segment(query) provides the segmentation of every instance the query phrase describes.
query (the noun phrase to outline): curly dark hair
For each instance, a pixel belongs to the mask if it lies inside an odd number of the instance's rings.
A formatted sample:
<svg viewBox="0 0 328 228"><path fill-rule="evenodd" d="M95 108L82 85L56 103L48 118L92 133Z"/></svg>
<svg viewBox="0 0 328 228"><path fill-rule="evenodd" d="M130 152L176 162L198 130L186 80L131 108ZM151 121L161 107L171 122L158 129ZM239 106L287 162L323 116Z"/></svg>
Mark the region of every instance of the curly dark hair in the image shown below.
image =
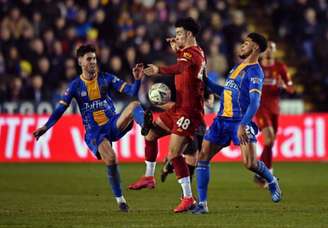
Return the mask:
<svg viewBox="0 0 328 228"><path fill-rule="evenodd" d="M192 32L193 36L197 36L200 30L200 26L199 25L194 19L190 17L185 17L187 18L182 18L177 20L175 24L175 27L181 27L185 30Z"/></svg>

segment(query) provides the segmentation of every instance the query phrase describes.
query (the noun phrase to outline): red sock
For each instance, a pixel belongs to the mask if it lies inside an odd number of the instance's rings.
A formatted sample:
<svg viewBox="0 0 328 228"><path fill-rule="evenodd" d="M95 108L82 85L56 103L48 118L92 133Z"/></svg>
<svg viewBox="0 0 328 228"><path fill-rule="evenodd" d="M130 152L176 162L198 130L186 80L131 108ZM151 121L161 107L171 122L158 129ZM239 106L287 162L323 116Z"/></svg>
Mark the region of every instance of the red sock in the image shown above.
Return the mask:
<svg viewBox="0 0 328 228"><path fill-rule="evenodd" d="M268 169L271 169L272 167L272 149L273 145L269 144L271 145L265 145L262 153L261 156L260 160L264 162Z"/></svg>
<svg viewBox="0 0 328 228"><path fill-rule="evenodd" d="M153 141L149 141L145 140L145 159L146 161L155 162L157 157L158 151L157 140Z"/></svg>
<svg viewBox="0 0 328 228"><path fill-rule="evenodd" d="M184 158L181 155L172 159L172 163L174 168L177 179L181 179L181 178L190 176L188 167L186 163Z"/></svg>

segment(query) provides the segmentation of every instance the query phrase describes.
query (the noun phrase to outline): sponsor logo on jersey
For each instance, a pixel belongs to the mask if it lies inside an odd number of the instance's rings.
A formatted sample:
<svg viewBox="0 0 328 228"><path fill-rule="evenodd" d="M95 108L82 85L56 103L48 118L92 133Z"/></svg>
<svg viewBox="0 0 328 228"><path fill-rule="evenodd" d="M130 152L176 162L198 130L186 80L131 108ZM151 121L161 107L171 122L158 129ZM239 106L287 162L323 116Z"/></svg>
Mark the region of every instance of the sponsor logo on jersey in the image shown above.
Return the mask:
<svg viewBox="0 0 328 228"><path fill-rule="evenodd" d="M239 89L238 85L236 84L234 80L228 79L225 83L225 87L231 88L234 89Z"/></svg>

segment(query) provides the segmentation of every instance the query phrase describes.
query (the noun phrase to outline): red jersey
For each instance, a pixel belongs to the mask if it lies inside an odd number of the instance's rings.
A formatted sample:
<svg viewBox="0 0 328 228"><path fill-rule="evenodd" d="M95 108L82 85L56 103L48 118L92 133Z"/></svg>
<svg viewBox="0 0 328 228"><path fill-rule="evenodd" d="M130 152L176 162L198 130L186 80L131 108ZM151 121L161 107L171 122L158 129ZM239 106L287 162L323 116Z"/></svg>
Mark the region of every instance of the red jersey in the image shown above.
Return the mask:
<svg viewBox="0 0 328 228"><path fill-rule="evenodd" d="M200 117L203 116L204 102L204 84L202 80L201 80L204 69L206 65L204 53L202 49L198 46L193 46L177 51L177 63L171 66L165 67L160 67L160 73L169 74L175 74L176 99L176 103L175 107L177 112L182 111L187 112L194 116Z"/></svg>
<svg viewBox="0 0 328 228"><path fill-rule="evenodd" d="M292 82L287 72L287 68L286 65L278 61L274 61L276 62L271 66L262 66L263 71L265 76L262 91L261 102L259 110L259 113L262 109L271 112L272 113L278 114L279 112L280 91L282 87L282 81L286 86L291 86Z"/></svg>

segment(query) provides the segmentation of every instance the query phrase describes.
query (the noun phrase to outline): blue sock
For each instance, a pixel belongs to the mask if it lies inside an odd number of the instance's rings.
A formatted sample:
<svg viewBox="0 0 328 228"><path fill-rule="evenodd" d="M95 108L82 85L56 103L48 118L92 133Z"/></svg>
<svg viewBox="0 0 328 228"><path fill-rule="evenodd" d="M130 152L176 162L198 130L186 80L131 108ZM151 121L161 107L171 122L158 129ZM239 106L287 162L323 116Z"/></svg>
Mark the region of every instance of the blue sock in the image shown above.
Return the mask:
<svg viewBox="0 0 328 228"><path fill-rule="evenodd" d="M197 165L196 171L197 183L197 189L199 198L199 202L202 202L207 201L207 192L210 176L210 170L209 161L199 161Z"/></svg>
<svg viewBox="0 0 328 228"><path fill-rule="evenodd" d="M107 169L108 179L112 189L112 191L115 197L121 197L122 195L122 193L120 183L120 179L119 170L116 163L113 165L107 166Z"/></svg>
<svg viewBox="0 0 328 228"><path fill-rule="evenodd" d="M136 122L142 127L144 123L144 109L140 106L142 105L139 105L135 107L133 111L133 117Z"/></svg>
<svg viewBox="0 0 328 228"><path fill-rule="evenodd" d="M262 177L269 183L271 183L273 180L273 176L270 172L268 168L266 166L263 161L258 160L257 163L257 169L253 171Z"/></svg>

